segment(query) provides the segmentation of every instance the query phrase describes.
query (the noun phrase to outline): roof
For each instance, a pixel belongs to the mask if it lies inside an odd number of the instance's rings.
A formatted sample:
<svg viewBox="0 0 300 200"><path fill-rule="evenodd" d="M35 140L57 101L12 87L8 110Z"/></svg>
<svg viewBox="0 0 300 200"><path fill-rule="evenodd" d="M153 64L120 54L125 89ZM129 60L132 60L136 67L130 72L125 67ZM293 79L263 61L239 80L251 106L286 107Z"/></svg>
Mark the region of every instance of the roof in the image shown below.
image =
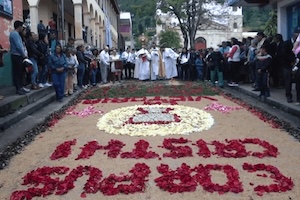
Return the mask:
<svg viewBox="0 0 300 200"><path fill-rule="evenodd" d="M230 6L246 6L244 7L251 6L260 6L265 5L269 3L269 0L227 0L227 4Z"/></svg>

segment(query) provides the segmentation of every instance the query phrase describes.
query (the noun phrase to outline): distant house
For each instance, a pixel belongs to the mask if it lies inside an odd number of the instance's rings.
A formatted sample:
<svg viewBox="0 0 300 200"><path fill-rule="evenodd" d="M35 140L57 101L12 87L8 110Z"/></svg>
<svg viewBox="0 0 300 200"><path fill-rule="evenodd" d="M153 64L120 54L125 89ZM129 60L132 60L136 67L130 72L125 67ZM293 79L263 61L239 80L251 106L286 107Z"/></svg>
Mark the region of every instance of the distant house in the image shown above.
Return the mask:
<svg viewBox="0 0 300 200"><path fill-rule="evenodd" d="M270 5L275 8L277 9L278 21L278 33L282 34L284 38L284 39L288 39L292 34L295 29L300 27L300 1L298 0L227 0L228 4L232 6L259 6Z"/></svg>

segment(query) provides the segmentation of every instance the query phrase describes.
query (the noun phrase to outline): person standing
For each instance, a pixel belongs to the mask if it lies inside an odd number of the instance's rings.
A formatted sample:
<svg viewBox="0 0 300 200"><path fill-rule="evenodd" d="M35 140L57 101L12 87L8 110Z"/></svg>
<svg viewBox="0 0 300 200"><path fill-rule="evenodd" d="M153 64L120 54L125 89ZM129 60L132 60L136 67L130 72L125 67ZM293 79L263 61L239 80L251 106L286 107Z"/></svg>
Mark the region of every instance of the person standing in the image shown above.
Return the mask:
<svg viewBox="0 0 300 200"><path fill-rule="evenodd" d="M195 63L196 59L196 53L194 48L191 48L189 54L190 55L189 58L189 67L188 76L188 80L192 81L196 80L196 77L197 75Z"/></svg>
<svg viewBox="0 0 300 200"><path fill-rule="evenodd" d="M75 58L72 54L72 49L70 48L69 47L66 51L66 66L67 64L66 73L65 81L64 96L66 97L73 94L73 91L74 93L73 87L75 68L77 68L77 62Z"/></svg>
<svg viewBox="0 0 300 200"><path fill-rule="evenodd" d="M232 38L231 41L233 46L232 47L227 55L230 69L230 73L231 81L232 82L228 83L228 86L238 86L240 71L240 57L241 51L238 40L236 38Z"/></svg>
<svg viewBox="0 0 300 200"><path fill-rule="evenodd" d="M132 66L131 68L132 63L131 58L131 48L129 47L127 47L126 51L123 52L121 57L122 57L124 67L125 75L125 79L131 79L131 72Z"/></svg>
<svg viewBox="0 0 300 200"><path fill-rule="evenodd" d="M179 59L179 68L178 68L181 73L179 76L180 77L181 77L183 81L186 80L188 80L189 74L189 63L190 55L186 48L184 47L182 50L182 51L178 59Z"/></svg>
<svg viewBox="0 0 300 200"><path fill-rule="evenodd" d="M162 45L161 49L163 56L163 62L165 66L166 78L172 81L173 81L173 78L178 76L177 68L176 65L176 61L179 56L179 55L170 48L166 48L165 45Z"/></svg>
<svg viewBox="0 0 300 200"><path fill-rule="evenodd" d="M37 43L37 47L38 51L42 53L44 56L39 58L38 60L39 72L39 88L42 88L46 86L51 86L47 81L48 65L47 67L49 56L49 51L47 42L46 37L47 36L43 33L40 33L39 36L39 40Z"/></svg>
<svg viewBox="0 0 300 200"><path fill-rule="evenodd" d="M109 47L108 46L104 46L106 47L100 52L100 70L102 82L104 84L108 83L107 82L108 74L110 63L109 51Z"/></svg>
<svg viewBox="0 0 300 200"><path fill-rule="evenodd" d="M154 44L153 42L152 47L150 51L151 57L151 69L150 67L151 75L151 80L157 80L159 77L159 71L162 67L161 68L162 62L162 56L158 48L157 47L155 42Z"/></svg>
<svg viewBox="0 0 300 200"><path fill-rule="evenodd" d="M28 56L31 61L33 64L33 70L31 74L31 89L35 90L39 89L37 82L38 68L38 67L37 63L39 59L43 59L44 57L43 53L40 52L36 43L38 41L38 37L35 33L31 32L28 32L27 34L27 38L26 45L28 52Z"/></svg>
<svg viewBox="0 0 300 200"><path fill-rule="evenodd" d="M85 60L84 55L84 45L80 45L77 47L77 51L76 56L79 64L77 70L77 77L78 85L81 89L82 88L86 89L87 88L83 86L83 80L85 72L86 66L89 63Z"/></svg>
<svg viewBox="0 0 300 200"><path fill-rule="evenodd" d="M208 56L207 60L210 64L211 62L210 69L210 76L212 85L215 86L215 77L217 73L218 79L218 83L219 87L223 88L224 87L223 78L223 68L224 58L222 54L219 50L218 48L215 48L213 52Z"/></svg>
<svg viewBox="0 0 300 200"><path fill-rule="evenodd" d="M203 81L203 70L204 64L201 54L200 56L200 52L196 52L196 56L195 65L197 72L197 81Z"/></svg>
<svg viewBox="0 0 300 200"><path fill-rule="evenodd" d="M52 54L51 55L49 61L49 66L51 70L52 75L53 85L54 88L56 93L56 97L57 101L62 102L63 100L64 94L65 80L65 76L67 65L66 58L62 51L62 47L60 45L56 45L55 50L56 51Z"/></svg>
<svg viewBox="0 0 300 200"><path fill-rule="evenodd" d="M292 103L293 101L292 92L291 94L292 86L292 78L293 74L292 73L292 69L294 65L296 59L295 55L293 51L294 44L300 32L300 30L295 30L293 35L291 39L288 40L283 43L282 57L283 73L285 89L285 93L287 100L288 103Z"/></svg>
<svg viewBox="0 0 300 200"><path fill-rule="evenodd" d="M14 22L14 31L11 32L9 37L10 45L10 49L11 57L13 72L13 79L16 90L16 93L20 95L25 95L26 91L22 88L22 83L23 77L25 73L25 70L23 66L23 60L27 57L25 53L23 43L20 34L23 30L23 22L22 22L18 20Z"/></svg>
<svg viewBox="0 0 300 200"><path fill-rule="evenodd" d="M114 50L111 51L110 59L111 63L111 70L113 83L115 82L115 78L117 75L119 83L121 83L121 75L122 69L118 69L116 66L116 62L119 61L121 62L120 56L117 52L115 48Z"/></svg>
<svg viewBox="0 0 300 200"><path fill-rule="evenodd" d="M3 57L4 53L7 53L9 51L7 49L3 49L2 45L0 43L0 68L3 67L4 67ZM0 95L0 100L4 99L4 96Z"/></svg>
<svg viewBox="0 0 300 200"><path fill-rule="evenodd" d="M137 59L136 69L134 74L134 78L138 78L140 80L149 80L150 78L150 65L151 55L145 47L143 46L137 53L138 61Z"/></svg>
<svg viewBox="0 0 300 200"><path fill-rule="evenodd" d="M261 55L257 56L257 60L256 65L257 65L258 81L259 86L258 87L260 88L260 92L259 97L264 99L265 101L265 98L270 96L269 87L269 79L272 61L272 57L271 56L268 52L268 47L267 45L263 45L260 49L260 54Z"/></svg>
<svg viewBox="0 0 300 200"><path fill-rule="evenodd" d="M37 26L38 34L47 34L47 33L45 25L44 25L42 20L40 20L39 24Z"/></svg>
<svg viewBox="0 0 300 200"><path fill-rule="evenodd" d="M90 67L91 82L92 86L96 86L97 82L96 80L96 76L98 72L99 57L99 53L98 49L93 49L91 58Z"/></svg>

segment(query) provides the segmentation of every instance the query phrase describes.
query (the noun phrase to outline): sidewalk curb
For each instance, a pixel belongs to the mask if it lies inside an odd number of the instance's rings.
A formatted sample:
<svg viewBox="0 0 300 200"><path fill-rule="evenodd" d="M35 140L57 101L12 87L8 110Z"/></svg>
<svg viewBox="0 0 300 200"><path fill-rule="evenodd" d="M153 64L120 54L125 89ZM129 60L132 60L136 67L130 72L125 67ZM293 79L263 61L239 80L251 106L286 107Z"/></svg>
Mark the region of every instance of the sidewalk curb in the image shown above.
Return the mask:
<svg viewBox="0 0 300 200"><path fill-rule="evenodd" d="M279 102L275 99L271 98L273 97L268 97L265 102L267 104L271 106L275 106L277 108L295 116L299 117L300 115L300 111L289 106L287 106ZM258 96L258 95L252 92L247 90L240 87L233 87L228 89L233 89L243 93L256 99L260 101L261 101Z"/></svg>

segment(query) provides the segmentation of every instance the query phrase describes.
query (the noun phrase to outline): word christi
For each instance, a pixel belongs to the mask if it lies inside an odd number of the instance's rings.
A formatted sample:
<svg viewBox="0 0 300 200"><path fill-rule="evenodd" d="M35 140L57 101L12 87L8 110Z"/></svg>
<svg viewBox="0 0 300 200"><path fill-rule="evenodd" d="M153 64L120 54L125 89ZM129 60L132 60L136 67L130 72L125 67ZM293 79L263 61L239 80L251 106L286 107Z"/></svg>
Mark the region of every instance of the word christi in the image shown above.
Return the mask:
<svg viewBox="0 0 300 200"><path fill-rule="evenodd" d="M193 146L197 148L196 154L201 157L208 158L214 155L221 157L232 158L241 158L250 156L259 158L270 157L277 157L278 153L278 148L266 141L255 138L251 138L232 140L225 140L224 142L218 141L213 141L209 143L201 139L194 143L188 139L182 138L164 138L162 146L157 146L160 148L164 148L170 152L163 153L162 157L170 157L174 159L185 157L192 157L195 153L192 148ZM162 158L159 154L152 151L148 151L150 144L144 140L140 140L135 143L135 148L130 152L122 152L122 148L126 146L122 141L116 140L110 140L107 145L101 145L96 141L91 141L87 143L82 147L80 147L81 153L77 156L76 160L83 159L88 159L94 155L98 151L103 150L106 155L110 158L115 158L119 156L122 158L136 158L134 159L143 158L147 159ZM64 142L56 147L50 158L51 160L55 160L68 157L72 152L72 146L76 145L76 139ZM248 151L246 147L247 144L256 145L264 149L262 152L256 152ZM209 149L210 146L214 147L214 150Z"/></svg>

